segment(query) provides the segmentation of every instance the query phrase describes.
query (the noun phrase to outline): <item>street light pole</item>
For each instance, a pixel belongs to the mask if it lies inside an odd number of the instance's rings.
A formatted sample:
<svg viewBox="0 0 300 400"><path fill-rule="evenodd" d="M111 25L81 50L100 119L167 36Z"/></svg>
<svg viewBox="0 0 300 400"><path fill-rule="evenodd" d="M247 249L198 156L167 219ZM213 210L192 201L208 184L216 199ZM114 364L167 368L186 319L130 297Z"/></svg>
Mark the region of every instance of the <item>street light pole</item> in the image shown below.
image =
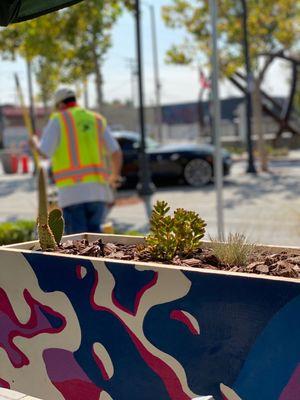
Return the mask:
<svg viewBox="0 0 300 400"><path fill-rule="evenodd" d="M153 5L149 5L150 13L151 30L152 36L152 41L153 63L154 75L156 104L155 105L155 118L157 126L157 139L162 143L162 127L161 104L161 86L159 72L158 52L157 43L156 25L155 16L155 10Z"/></svg>
<svg viewBox="0 0 300 400"><path fill-rule="evenodd" d="M150 218L151 213L152 209L151 204L151 196L154 191L154 186L151 180L148 156L146 152L146 137L145 126L144 105L143 82L142 48L141 30L140 15L140 4L139 0L135 0L136 35L137 57L138 64L137 62L138 71L139 117L141 138L139 156L139 182L137 188L139 195L144 198L145 202L146 210L148 218Z"/></svg>
<svg viewBox="0 0 300 400"><path fill-rule="evenodd" d="M224 240L224 227L223 204L223 169L221 149L221 117L219 93L219 68L218 45L218 40L217 21L218 17L217 0L210 0L210 10L212 30L212 114L214 137L215 154L214 155L214 174L216 191L217 209L217 218L218 240Z"/></svg>
<svg viewBox="0 0 300 400"><path fill-rule="evenodd" d="M248 12L247 7L246 0L241 0L242 5L243 9L242 15L243 29L243 44L246 74L247 90L245 98L246 102L246 108L247 112L246 119L246 135L248 158L248 163L246 172L256 174L256 171L253 154L252 133L251 117L252 113L251 99L251 95L253 88L253 76L252 76L250 60L249 56L248 33L247 20L248 22Z"/></svg>

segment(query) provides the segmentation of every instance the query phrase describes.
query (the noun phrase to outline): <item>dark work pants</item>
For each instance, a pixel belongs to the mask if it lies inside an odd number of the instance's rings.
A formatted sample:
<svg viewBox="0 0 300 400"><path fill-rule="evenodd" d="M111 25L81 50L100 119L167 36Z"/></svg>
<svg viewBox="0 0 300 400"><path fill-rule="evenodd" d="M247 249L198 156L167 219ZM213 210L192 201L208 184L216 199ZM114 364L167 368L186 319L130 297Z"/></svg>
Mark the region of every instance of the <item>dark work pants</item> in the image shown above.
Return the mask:
<svg viewBox="0 0 300 400"><path fill-rule="evenodd" d="M73 205L63 208L63 214L65 222L65 234L75 234L85 232L96 233L100 233L101 229L100 226L103 222L103 220L105 213L106 203L102 202L89 202L80 204L77 205Z"/></svg>

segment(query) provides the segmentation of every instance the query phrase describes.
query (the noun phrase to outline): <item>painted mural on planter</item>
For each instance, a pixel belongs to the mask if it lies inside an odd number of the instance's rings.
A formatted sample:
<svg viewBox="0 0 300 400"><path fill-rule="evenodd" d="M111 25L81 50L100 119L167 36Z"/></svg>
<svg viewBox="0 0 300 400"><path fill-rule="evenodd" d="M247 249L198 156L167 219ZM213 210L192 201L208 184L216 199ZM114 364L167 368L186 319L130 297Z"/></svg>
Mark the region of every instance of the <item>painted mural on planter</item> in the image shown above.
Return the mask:
<svg viewBox="0 0 300 400"><path fill-rule="evenodd" d="M157 399L188 400L200 396L213 395L215 399L238 400L295 400L300 398L300 325L298 316L300 308L300 285L294 281L220 273L209 273L189 268L147 266L61 256L1 250L0 288L0 386L14 389L48 400L99 400L149 400Z"/></svg>

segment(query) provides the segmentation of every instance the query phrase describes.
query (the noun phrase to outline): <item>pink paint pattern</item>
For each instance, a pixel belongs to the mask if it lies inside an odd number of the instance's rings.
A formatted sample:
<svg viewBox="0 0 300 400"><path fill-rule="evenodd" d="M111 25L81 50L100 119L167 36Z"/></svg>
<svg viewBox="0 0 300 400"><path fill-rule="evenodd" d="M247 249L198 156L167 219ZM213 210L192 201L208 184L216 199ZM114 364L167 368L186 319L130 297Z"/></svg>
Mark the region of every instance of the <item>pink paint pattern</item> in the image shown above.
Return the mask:
<svg viewBox="0 0 300 400"><path fill-rule="evenodd" d="M10 389L10 384L5 380L0 378L0 386L1 388Z"/></svg>
<svg viewBox="0 0 300 400"><path fill-rule="evenodd" d="M24 290L24 298L31 310L31 314L27 323L23 324L18 320L14 312L7 295L3 289L0 289L0 321L6 321L2 325L5 329L1 329L0 340L0 345L7 353L12 365L16 368L20 368L26 365L29 365L29 358L15 345L14 340L17 337L32 338L40 334L45 333L55 334L60 332L66 327L66 319L60 314L56 312L49 307L40 303L33 298L27 289ZM53 328L41 310L45 311L48 314L56 317L62 322L59 328Z"/></svg>
<svg viewBox="0 0 300 400"><path fill-rule="evenodd" d="M279 400L295 400L300 399L300 365L299 363L288 383L281 394Z"/></svg>
<svg viewBox="0 0 300 400"><path fill-rule="evenodd" d="M176 320L182 323L187 326L187 327L193 335L199 335L200 333L198 329L194 325L192 321L189 317L184 311L180 310L173 310L170 314L170 318L174 320Z"/></svg>
<svg viewBox="0 0 300 400"><path fill-rule="evenodd" d="M115 306L121 310L133 316L135 316L137 313L141 299L146 292L148 290L152 287L157 283L158 275L157 271L152 280L139 291L136 296L134 304L134 312L131 311L127 309L127 308L120 304L116 298L114 291L112 293L112 301Z"/></svg>
<svg viewBox="0 0 300 400"><path fill-rule="evenodd" d="M119 316L112 310L108 308L103 306L99 306L95 301L95 295L96 289L99 283L98 273L96 270L94 284L91 291L90 300L91 305L93 309L101 311L105 311L113 315L120 321L131 338L133 343L143 359L147 364L161 379L164 383L167 391L169 395L172 400L191 400L190 396L185 393L181 384L180 380L173 369L161 359L156 356L150 352L134 333ZM145 293L144 287L140 292L141 294ZM141 297L140 295L139 301Z"/></svg>

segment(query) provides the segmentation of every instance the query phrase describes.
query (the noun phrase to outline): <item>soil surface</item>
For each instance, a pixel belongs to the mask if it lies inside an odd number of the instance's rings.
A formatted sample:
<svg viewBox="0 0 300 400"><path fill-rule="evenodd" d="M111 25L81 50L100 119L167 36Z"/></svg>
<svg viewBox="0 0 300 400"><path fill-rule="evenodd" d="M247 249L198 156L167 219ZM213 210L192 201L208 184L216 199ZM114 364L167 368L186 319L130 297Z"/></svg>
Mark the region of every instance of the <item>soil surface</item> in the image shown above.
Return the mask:
<svg viewBox="0 0 300 400"><path fill-rule="evenodd" d="M248 263L243 266L224 264L213 254L213 250L209 248L201 248L188 258L175 256L173 260L166 263L175 265L209 269L214 270L224 270L232 272L238 272L258 274L294 278L300 278L300 254L293 254L290 252L284 251L277 253L273 253L270 251L263 251L255 250L250 258ZM60 245L56 252L65 254L95 257L105 257L120 260L149 262L161 262L163 261L153 259L148 251L141 245L132 244L128 245L112 243L104 244L101 239L94 242L88 242L86 239L74 241L67 241Z"/></svg>

